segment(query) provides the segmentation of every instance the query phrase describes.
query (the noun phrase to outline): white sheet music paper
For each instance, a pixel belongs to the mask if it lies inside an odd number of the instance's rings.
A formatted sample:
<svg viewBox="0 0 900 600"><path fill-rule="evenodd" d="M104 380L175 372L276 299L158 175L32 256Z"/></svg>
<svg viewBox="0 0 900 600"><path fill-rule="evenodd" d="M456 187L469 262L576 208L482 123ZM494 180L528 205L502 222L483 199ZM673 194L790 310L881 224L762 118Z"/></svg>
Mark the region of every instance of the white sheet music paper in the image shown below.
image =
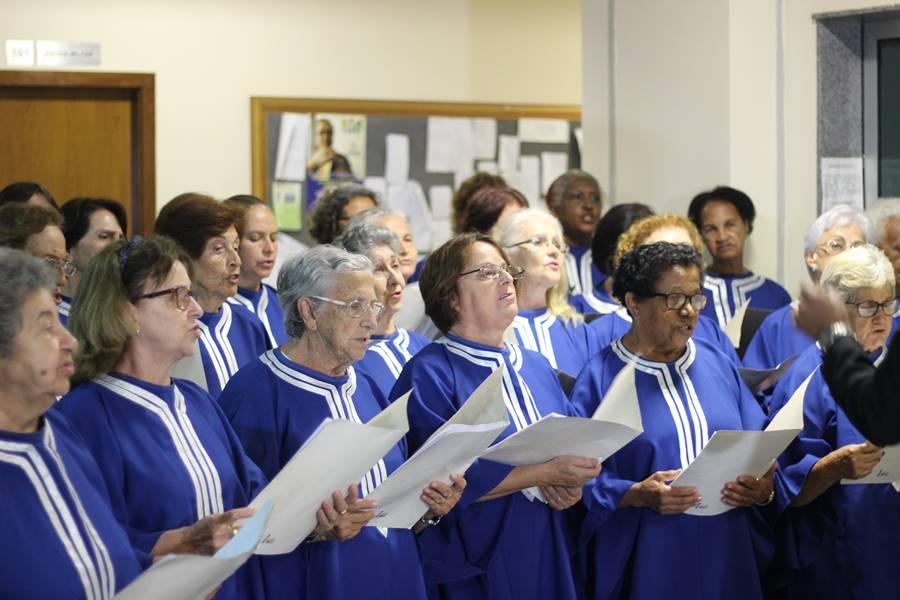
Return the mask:
<svg viewBox="0 0 900 600"><path fill-rule="evenodd" d="M310 146L311 120L311 115L307 113L284 113L281 118L276 159L275 179L281 180L304 181L306 176L307 157Z"/></svg>
<svg viewBox="0 0 900 600"><path fill-rule="evenodd" d="M900 481L900 445L888 446L884 448L885 453L870 475L859 479L844 479L840 482L845 485L864 484L885 484Z"/></svg>
<svg viewBox="0 0 900 600"><path fill-rule="evenodd" d="M357 482L406 434L408 427L406 409L409 393L398 399L366 424L361 424L346 420L326 420L250 505L256 507L273 498L275 503L263 537L256 551L257 554L282 554L293 551L316 527L316 512L322 501L329 497L334 490L346 490L350 484Z"/></svg>
<svg viewBox="0 0 900 600"><path fill-rule="evenodd" d="M702 498L699 503L685 512L692 515L703 516L718 515L734 508L721 501L721 491L727 482L734 481L740 475L759 477L765 474L775 460L803 428L803 401L806 390L815 370L804 381L764 431L743 431L721 430L717 431L694 461L672 482L671 486L695 486Z"/></svg>
<svg viewBox="0 0 900 600"><path fill-rule="evenodd" d="M772 369L754 369L743 367L739 368L739 372L742 378L749 388L755 393L763 391L775 385L787 372L790 367L796 360L799 356L799 353L790 357Z"/></svg>
<svg viewBox="0 0 900 600"><path fill-rule="evenodd" d="M162 597L168 600L192 600L205 597L236 571L253 553L261 539L273 505L271 500L258 507L256 513L244 523L237 535L233 538L213 556L189 555L168 555L154 564L145 572L115 596L115 600L154 600Z"/></svg>
<svg viewBox="0 0 900 600"><path fill-rule="evenodd" d="M409 178L409 137L406 135L390 133L386 137L385 178L388 184L404 184Z"/></svg>
<svg viewBox="0 0 900 600"><path fill-rule="evenodd" d="M737 308L733 316L726 324L724 328L724 331L735 348L740 348L742 327L743 321L745 317L747 309L752 299L748 298L741 306Z"/></svg>
<svg viewBox="0 0 900 600"><path fill-rule="evenodd" d="M495 370L470 396L455 414L428 438L419 450L384 481L367 497L378 500L378 515L367 525L385 527L410 528L424 515L428 508L420 497L421 492L431 481L440 480L450 483L450 474L463 473L472 464L509 424L508 416L503 400L501 386L504 367Z"/></svg>
<svg viewBox="0 0 900 600"><path fill-rule="evenodd" d="M604 460L619 450L643 431L641 416L634 383L634 366L629 364L624 367L616 377L592 418L568 417L552 414L499 442L484 454L484 458L514 466L541 463L563 455L591 457Z"/></svg>

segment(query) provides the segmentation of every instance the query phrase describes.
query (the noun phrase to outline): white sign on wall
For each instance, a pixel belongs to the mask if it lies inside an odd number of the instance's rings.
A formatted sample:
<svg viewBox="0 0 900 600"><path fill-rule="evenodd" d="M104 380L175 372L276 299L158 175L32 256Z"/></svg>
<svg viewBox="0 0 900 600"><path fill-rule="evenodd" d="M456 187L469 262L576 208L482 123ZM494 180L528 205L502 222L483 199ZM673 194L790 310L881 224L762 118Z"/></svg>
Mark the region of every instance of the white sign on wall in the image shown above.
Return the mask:
<svg viewBox="0 0 900 600"><path fill-rule="evenodd" d="M35 62L34 42L31 40L6 40L6 66L33 66Z"/></svg>
<svg viewBox="0 0 900 600"><path fill-rule="evenodd" d="M36 65L41 66L95 65L100 65L100 43L67 42L39 40L36 43Z"/></svg>

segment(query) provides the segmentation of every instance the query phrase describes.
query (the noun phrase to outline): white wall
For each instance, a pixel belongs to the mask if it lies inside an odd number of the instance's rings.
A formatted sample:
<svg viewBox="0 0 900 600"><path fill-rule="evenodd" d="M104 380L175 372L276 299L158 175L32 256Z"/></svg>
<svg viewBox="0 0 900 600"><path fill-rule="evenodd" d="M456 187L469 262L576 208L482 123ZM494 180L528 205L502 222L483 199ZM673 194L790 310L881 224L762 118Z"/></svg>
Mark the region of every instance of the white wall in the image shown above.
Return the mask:
<svg viewBox="0 0 900 600"><path fill-rule="evenodd" d="M0 10L0 39L41 39L100 42L102 49L102 71L156 72L157 208L179 193L193 189L222 197L250 190L249 97L278 96L447 101L581 104L579 0L553 2L498 0L128 0L113 3L96 0L3 0ZM553 41L545 47L529 41L536 38ZM512 24L504 22L501 15L515 13ZM568 32L557 36L568 20Z"/></svg>
<svg viewBox="0 0 900 600"><path fill-rule="evenodd" d="M660 0L583 0L583 39L614 36L614 67L610 77L609 52L589 54L586 42L583 67L585 128L597 136L586 139L585 164L599 172L613 164L609 177L616 189L616 201L644 201L660 209L683 212L692 194L724 181L747 191L757 204L758 218L747 262L761 274L782 280L793 294L807 275L802 260L802 235L817 215L817 79L815 14L894 4L878 0L683 0L677 3ZM778 87L778 21L782 22L783 88ZM595 15L608 12L612 1L613 25ZM778 104L783 104L783 131L779 131ZM783 199L784 220L779 230L779 198ZM608 131L614 131L615 143L611 149ZM608 106L614 104L612 120Z"/></svg>

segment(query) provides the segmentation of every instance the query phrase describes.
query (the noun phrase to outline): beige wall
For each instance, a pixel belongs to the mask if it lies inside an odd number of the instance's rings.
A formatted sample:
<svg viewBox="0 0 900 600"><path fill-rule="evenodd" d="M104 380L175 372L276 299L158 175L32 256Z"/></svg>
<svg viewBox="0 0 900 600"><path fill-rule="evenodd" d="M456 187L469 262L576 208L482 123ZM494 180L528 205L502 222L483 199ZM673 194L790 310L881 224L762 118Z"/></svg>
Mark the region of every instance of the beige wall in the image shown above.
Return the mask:
<svg viewBox="0 0 900 600"><path fill-rule="evenodd" d="M102 47L102 70L153 72L157 75L157 207L184 190L204 191L220 197L250 190L249 97L274 96L576 104L581 102L580 37L580 3L576 0L522 0L380 0L376 2L361 0L125 0L117 3L94 0L3 0L0 39L44 39L99 42ZM524 40L551 40L545 47Z"/></svg>
<svg viewBox="0 0 900 600"><path fill-rule="evenodd" d="M747 191L755 200L759 214L748 257L750 266L768 277L780 277L793 295L807 275L802 260L802 234L817 215L816 26L811 15L894 4L878 0L692 0L675 3L661 0L584 0L584 39L610 36L609 19L597 19L614 5L614 70L610 79L609 51L588 53L586 42L583 68L585 128L597 134L586 141L585 164L599 172L614 166L607 179L613 181L618 201L645 201L660 209L682 212L695 191L724 181ZM780 91L777 84L777 12L782 5L784 86ZM779 173L783 173L784 222L782 234L778 224ZM779 137L777 103L783 102L783 136ZM609 130L615 130L614 153L609 146ZM608 106L615 104L612 128ZM779 140L783 140L783 154L779 152Z"/></svg>

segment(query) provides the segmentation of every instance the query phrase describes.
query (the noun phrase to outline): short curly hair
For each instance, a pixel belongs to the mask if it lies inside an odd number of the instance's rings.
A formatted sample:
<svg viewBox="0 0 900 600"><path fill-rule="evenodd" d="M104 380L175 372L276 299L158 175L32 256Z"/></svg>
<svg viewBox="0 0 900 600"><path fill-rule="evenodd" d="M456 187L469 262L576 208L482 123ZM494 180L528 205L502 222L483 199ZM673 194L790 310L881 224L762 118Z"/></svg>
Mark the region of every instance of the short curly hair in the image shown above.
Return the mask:
<svg viewBox="0 0 900 600"><path fill-rule="evenodd" d="M756 212L755 207L750 197L740 190L726 186L718 186L712 190L701 193L694 197L688 209L688 217L694 224L698 230L702 230L702 211L709 202L714 201L729 203L734 207L747 227L748 233L752 233Z"/></svg>
<svg viewBox="0 0 900 600"><path fill-rule="evenodd" d="M325 189L314 205L313 212L310 218L309 234L320 244L330 244L340 235L341 231L339 224L340 216L344 208L353 198L360 197L370 198L375 206L379 205L376 193L371 189L355 184L339 184Z"/></svg>
<svg viewBox="0 0 900 600"><path fill-rule="evenodd" d="M630 226L619 238L616 248L614 263L616 267L624 255L642 245L651 234L660 229L672 227L679 227L687 231L694 248L698 253L703 253L704 243L697 229L692 222L683 216L675 214L662 214L660 215L653 215L637 221Z"/></svg>
<svg viewBox="0 0 900 600"><path fill-rule="evenodd" d="M629 292L640 298L650 298L657 292L656 286L660 278L671 269L677 266L687 268L696 267L700 274L702 286L703 266L701 255L697 250L686 245L666 242L659 242L644 246L640 246L621 257L613 284L613 296L626 306L625 297Z"/></svg>

